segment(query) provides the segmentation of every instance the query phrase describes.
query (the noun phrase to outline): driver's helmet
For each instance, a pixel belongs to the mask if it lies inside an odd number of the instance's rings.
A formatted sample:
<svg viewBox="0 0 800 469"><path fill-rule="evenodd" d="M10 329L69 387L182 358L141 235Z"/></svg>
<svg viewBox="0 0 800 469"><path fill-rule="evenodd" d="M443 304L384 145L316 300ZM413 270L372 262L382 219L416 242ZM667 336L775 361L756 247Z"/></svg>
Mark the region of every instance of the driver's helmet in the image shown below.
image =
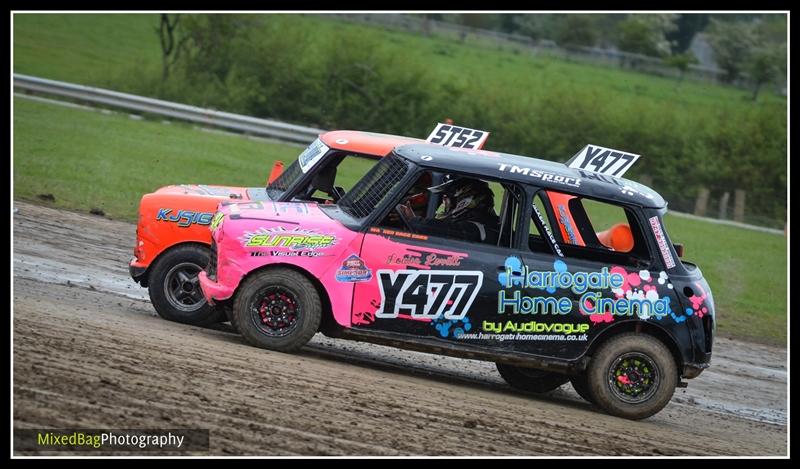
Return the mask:
<svg viewBox="0 0 800 469"><path fill-rule="evenodd" d="M456 221L473 218L477 218L492 211L494 207L494 195L488 184L484 181L477 179L462 177L456 177L448 176L443 183L429 189L434 193L443 193L444 211L441 215L441 219Z"/></svg>

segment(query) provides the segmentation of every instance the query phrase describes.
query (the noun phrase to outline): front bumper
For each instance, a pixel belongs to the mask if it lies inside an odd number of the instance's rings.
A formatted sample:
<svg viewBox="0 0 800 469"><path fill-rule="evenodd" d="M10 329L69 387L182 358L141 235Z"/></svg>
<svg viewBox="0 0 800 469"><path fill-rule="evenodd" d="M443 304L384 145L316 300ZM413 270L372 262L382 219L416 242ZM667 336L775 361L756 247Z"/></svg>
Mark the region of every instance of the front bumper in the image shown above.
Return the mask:
<svg viewBox="0 0 800 469"><path fill-rule="evenodd" d="M206 271L201 271L198 276L202 292L206 300L213 305L217 302L231 298L233 294L233 289L220 284L208 278Z"/></svg>
<svg viewBox="0 0 800 469"><path fill-rule="evenodd" d="M148 286L147 285L147 279L146 275L148 266L140 264L134 256L131 261L129 265L129 272L134 281L140 284L144 287Z"/></svg>

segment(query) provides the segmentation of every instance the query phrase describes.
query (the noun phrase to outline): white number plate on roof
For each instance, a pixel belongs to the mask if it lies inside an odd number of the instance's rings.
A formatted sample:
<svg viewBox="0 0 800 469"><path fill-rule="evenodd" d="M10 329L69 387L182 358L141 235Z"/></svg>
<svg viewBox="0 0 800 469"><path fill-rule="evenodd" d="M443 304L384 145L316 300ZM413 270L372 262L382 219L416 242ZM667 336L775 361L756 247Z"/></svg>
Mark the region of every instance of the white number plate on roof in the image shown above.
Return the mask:
<svg viewBox="0 0 800 469"><path fill-rule="evenodd" d="M462 127L443 123L439 123L425 141L435 144L440 144L444 146L459 148L476 149L481 149L489 136L489 132Z"/></svg>
<svg viewBox="0 0 800 469"><path fill-rule="evenodd" d="M616 177L621 177L638 159L640 155L589 144L585 147L574 156L566 163L568 167L578 169L586 170Z"/></svg>

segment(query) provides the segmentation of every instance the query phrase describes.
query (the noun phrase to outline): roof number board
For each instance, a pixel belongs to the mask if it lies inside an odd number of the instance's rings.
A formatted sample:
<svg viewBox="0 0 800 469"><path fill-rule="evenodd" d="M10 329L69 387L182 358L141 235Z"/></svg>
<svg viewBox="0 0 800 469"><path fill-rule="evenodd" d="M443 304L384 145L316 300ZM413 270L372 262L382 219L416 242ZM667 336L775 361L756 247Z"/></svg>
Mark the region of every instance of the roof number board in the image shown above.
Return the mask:
<svg viewBox="0 0 800 469"><path fill-rule="evenodd" d="M566 163L569 168L585 170L615 177L621 177L638 159L640 155L598 146L594 145L587 145L581 150Z"/></svg>
<svg viewBox="0 0 800 469"><path fill-rule="evenodd" d="M489 132L441 123L439 123L426 140L428 143L439 144L449 147L472 149L481 149L489 136Z"/></svg>

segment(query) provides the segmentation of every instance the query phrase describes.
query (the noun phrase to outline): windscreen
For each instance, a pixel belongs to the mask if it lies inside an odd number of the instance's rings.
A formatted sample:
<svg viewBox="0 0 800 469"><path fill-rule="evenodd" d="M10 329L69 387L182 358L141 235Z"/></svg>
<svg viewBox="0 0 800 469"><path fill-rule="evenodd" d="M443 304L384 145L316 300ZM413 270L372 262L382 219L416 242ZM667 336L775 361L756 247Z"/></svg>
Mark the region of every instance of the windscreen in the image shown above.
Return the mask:
<svg viewBox="0 0 800 469"><path fill-rule="evenodd" d="M295 183L302 175L307 172L322 159L329 149L318 137L299 155L297 160L274 181L266 187L268 194L273 200L277 200L285 191L292 187Z"/></svg>
<svg viewBox="0 0 800 469"><path fill-rule="evenodd" d="M374 208L380 204L396 185L407 174L408 166L404 159L391 155L384 158L369 171L339 202L339 207L353 218L362 219L371 213Z"/></svg>
<svg viewBox="0 0 800 469"><path fill-rule="evenodd" d="M282 172L280 176L267 186L266 190L270 198L274 200L278 200L282 194L292 186L303 173L297 160L286 169Z"/></svg>

